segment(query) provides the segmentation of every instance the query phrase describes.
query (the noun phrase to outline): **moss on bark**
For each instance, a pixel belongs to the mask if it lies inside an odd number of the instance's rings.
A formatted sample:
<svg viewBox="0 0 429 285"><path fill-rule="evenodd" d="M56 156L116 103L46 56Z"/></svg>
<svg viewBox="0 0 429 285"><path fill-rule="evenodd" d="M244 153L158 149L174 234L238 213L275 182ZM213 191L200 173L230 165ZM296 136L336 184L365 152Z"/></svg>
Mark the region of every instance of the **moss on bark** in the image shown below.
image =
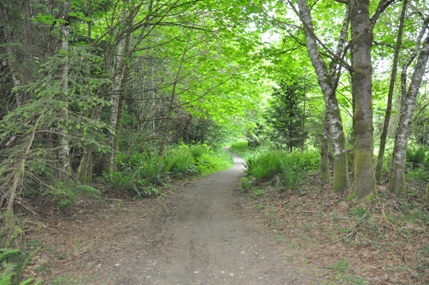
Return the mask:
<svg viewBox="0 0 429 285"><path fill-rule="evenodd" d="M334 156L334 167L333 184L332 191L335 193L341 193L347 190L348 189L349 181L348 177L347 156L347 152L343 152Z"/></svg>
<svg viewBox="0 0 429 285"><path fill-rule="evenodd" d="M354 180L357 198L361 199L376 193L376 188L374 168L373 161L373 156L372 149L362 149L356 148L354 154Z"/></svg>

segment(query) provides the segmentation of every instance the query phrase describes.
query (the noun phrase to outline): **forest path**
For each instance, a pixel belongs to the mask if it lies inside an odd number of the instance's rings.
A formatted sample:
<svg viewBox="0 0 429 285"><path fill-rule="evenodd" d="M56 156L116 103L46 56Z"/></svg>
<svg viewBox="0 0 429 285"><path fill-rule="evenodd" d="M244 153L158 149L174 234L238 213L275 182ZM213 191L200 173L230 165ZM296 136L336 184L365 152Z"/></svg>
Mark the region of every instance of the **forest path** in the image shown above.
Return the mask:
<svg viewBox="0 0 429 285"><path fill-rule="evenodd" d="M118 210L111 210L98 215L87 221L76 222L65 227L70 233L63 233L63 245L74 244L73 248L77 248L62 269L59 263L52 265L52 274L65 273L69 279L86 284L127 285L160 284L165 285L218 284L239 285L268 284L277 285L300 284L312 284L312 281L296 274L294 269L288 263L288 253L273 239L273 233L263 224L253 218L254 208L246 206L247 201L240 191L240 179L244 170L244 160L234 154L234 166L228 170L216 173L193 182L172 194L161 203L154 202L150 208L144 208L139 200ZM75 233L80 233L81 238L77 238Z"/></svg>

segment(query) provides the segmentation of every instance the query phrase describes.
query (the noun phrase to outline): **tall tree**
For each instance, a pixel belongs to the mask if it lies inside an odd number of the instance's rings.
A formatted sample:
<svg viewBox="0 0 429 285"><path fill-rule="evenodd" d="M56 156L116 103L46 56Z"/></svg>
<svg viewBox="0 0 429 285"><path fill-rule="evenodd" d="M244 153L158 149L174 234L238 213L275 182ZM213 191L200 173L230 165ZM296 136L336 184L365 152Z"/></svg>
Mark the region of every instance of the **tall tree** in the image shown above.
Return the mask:
<svg viewBox="0 0 429 285"><path fill-rule="evenodd" d="M420 86L424 75L429 56L429 29L428 25L429 21L429 17L424 19L422 28L417 39L415 47L411 55L402 68L401 81L401 102L400 117L396 133L392 161L389 183L389 190L397 195L401 194L405 188L405 168L406 152L411 126L412 119ZM407 89L407 70L416 57L417 57L415 64L414 71L410 82ZM422 39L426 33L426 37L422 42Z"/></svg>
<svg viewBox="0 0 429 285"><path fill-rule="evenodd" d="M391 71L389 88L387 98L387 104L385 113L385 117L382 132L380 137L380 141L379 152L377 158L376 172L375 174L377 182L380 182L382 174L382 170L384 159L384 155L386 143L390 120L391 115L392 107L393 96L397 73L398 64L399 60L399 55L402 44L402 37L404 25L407 3L408 5L408 0L403 0L403 2L399 24L398 31L394 53L392 67L392 71Z"/></svg>
<svg viewBox="0 0 429 285"><path fill-rule="evenodd" d="M349 3L351 26L351 53L352 69L351 73L353 104L353 124L354 146L354 181L358 199L362 198L371 194L376 191L375 184L373 141L373 122L372 99L372 68L371 53L373 36L370 23L369 8L369 0L350 0Z"/></svg>
<svg viewBox="0 0 429 285"><path fill-rule="evenodd" d="M297 147L302 146L304 140L306 135L303 129L303 123L305 120L305 111L304 106L306 98L305 97L305 87L299 82L288 84L284 79L279 83L279 88L274 88L274 91L271 96L270 106L267 110L265 116L267 123L273 130L272 135L276 143L281 146L286 145L287 149L290 151Z"/></svg>
<svg viewBox="0 0 429 285"><path fill-rule="evenodd" d="M336 95L336 90L341 73L340 69L337 69L338 64L334 61L340 59L343 54L344 47L347 37L349 17L348 12L345 16L337 46L337 51L334 55L335 58L330 67L327 66L319 50L319 45L320 41L316 36L309 8L306 0L298 0L299 14L291 1L289 1L290 6L297 12L303 24L305 33L307 50L314 68L318 77L318 81L323 93L329 127L334 150L333 192L344 192L349 187L347 156L345 134L343 128L343 124L339 107Z"/></svg>

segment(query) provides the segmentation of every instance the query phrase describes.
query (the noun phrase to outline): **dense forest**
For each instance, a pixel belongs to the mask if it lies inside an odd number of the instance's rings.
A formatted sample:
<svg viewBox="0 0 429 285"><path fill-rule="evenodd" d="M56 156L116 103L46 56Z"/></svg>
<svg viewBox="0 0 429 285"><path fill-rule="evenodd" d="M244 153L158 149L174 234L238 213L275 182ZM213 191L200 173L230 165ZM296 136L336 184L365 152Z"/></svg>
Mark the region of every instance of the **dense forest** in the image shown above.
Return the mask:
<svg viewBox="0 0 429 285"><path fill-rule="evenodd" d="M429 10L427 1L395 0L280 1L200 0L5 0L0 3L0 214L2 243L9 245L23 234L20 217L37 213L41 207L66 208L81 197L100 197L107 191L123 192L138 198L161 195L159 186L186 175L203 175L230 166L220 148L240 138L266 155L248 159L248 174L255 177L242 183L251 185L257 179L276 179L286 189L294 189L306 170L317 172L321 185L328 185L333 193L346 193L349 199L370 200L379 194L378 185L386 185L386 191L400 197L409 192L408 180L419 180L419 194L427 193L422 205L429 203L429 176L429 99L427 95L429 46ZM288 171L279 176L257 165L280 160L280 172Z"/></svg>

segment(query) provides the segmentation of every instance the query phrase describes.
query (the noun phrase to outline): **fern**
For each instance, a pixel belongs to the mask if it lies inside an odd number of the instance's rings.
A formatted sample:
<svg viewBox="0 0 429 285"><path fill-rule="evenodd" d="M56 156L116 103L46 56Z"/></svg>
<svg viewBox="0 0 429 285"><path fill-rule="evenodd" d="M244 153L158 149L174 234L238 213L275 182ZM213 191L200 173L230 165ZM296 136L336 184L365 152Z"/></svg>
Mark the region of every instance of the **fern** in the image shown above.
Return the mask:
<svg viewBox="0 0 429 285"><path fill-rule="evenodd" d="M40 285L41 283L41 281L38 281L34 283L32 282L36 280L34 278L30 278L26 280L21 282L21 283L18 284L21 285L31 285L29 284L36 285Z"/></svg>
<svg viewBox="0 0 429 285"><path fill-rule="evenodd" d="M11 284L11 280L14 274L12 273L8 273L10 274L3 276L5 275L0 274L0 285L9 285Z"/></svg>
<svg viewBox="0 0 429 285"><path fill-rule="evenodd" d="M0 249L0 252L4 252L0 255L0 261L3 261L1 260L6 259L6 257L15 255L16 254L20 253L20 250L18 249Z"/></svg>
<svg viewBox="0 0 429 285"><path fill-rule="evenodd" d="M1 267L4 269L0 273L0 285L9 285L16 284L15 282L11 283L14 276L15 276L15 279L19 279L19 278L14 275L18 275L17 274L17 264L25 258L21 254L22 252L18 249L14 249L0 248L0 253L1 251L0 257ZM29 278L19 283L19 285L39 285L42 283L39 281L32 283L36 280L33 278Z"/></svg>

